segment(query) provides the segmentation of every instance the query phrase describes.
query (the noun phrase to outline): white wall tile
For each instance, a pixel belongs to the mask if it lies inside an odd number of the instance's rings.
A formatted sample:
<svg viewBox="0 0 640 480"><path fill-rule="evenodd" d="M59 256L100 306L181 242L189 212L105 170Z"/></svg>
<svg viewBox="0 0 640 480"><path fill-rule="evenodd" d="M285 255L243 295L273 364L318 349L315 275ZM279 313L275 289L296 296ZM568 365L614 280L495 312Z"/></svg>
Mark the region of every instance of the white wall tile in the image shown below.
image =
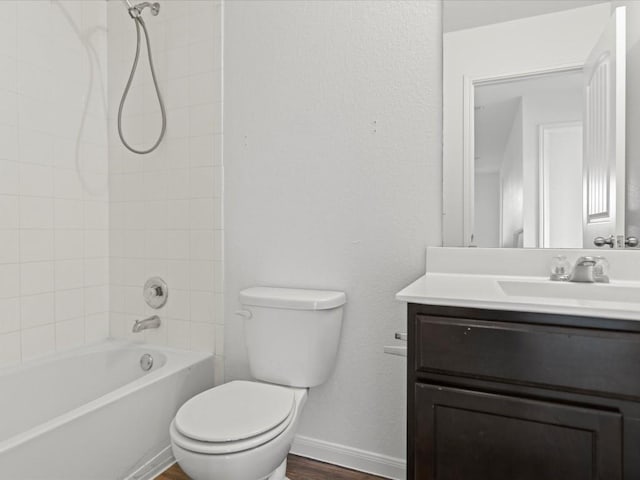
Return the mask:
<svg viewBox="0 0 640 480"><path fill-rule="evenodd" d="M53 206L51 198L21 197L20 202L20 222L21 228L41 229L52 228L53 226Z"/></svg>
<svg viewBox="0 0 640 480"><path fill-rule="evenodd" d="M0 159L12 161L18 161L19 156L18 153L18 129L14 126L0 124Z"/></svg>
<svg viewBox="0 0 640 480"><path fill-rule="evenodd" d="M56 272L55 279L55 286L56 290L61 290L78 288L82 288L84 285L84 260L60 260L55 262L55 268Z"/></svg>
<svg viewBox="0 0 640 480"><path fill-rule="evenodd" d="M215 337L215 326L211 324L195 322L191 322L191 349L197 351L215 352L215 346L216 342Z"/></svg>
<svg viewBox="0 0 640 480"><path fill-rule="evenodd" d="M170 319L167 321L168 325L168 346L175 348L190 349L190 322L188 321Z"/></svg>
<svg viewBox="0 0 640 480"><path fill-rule="evenodd" d="M109 260L107 256L103 258L90 258L85 260L84 285L88 287L95 286L101 286L109 284Z"/></svg>
<svg viewBox="0 0 640 480"><path fill-rule="evenodd" d="M216 301L218 300L212 292L192 290L190 294L191 310L191 317L192 321L200 322L215 323Z"/></svg>
<svg viewBox="0 0 640 480"><path fill-rule="evenodd" d="M95 314L107 312L109 311L109 289L107 285L84 288L84 294L85 314Z"/></svg>
<svg viewBox="0 0 640 480"><path fill-rule="evenodd" d="M21 333L21 342L22 360L25 361L46 355L55 351L55 328L53 324L49 324L38 327L23 329Z"/></svg>
<svg viewBox="0 0 640 480"><path fill-rule="evenodd" d="M8 299L0 299L0 334L4 334L17 331L20 329L20 307L19 298L12 298Z"/></svg>
<svg viewBox="0 0 640 480"><path fill-rule="evenodd" d="M106 311L101 313L85 315L85 343L91 343L96 342L109 336L109 315Z"/></svg>
<svg viewBox="0 0 640 480"><path fill-rule="evenodd" d="M189 140L189 158L191 167L212 166L216 164L215 158L216 156L216 137L212 134L208 135L191 137Z"/></svg>
<svg viewBox="0 0 640 480"><path fill-rule="evenodd" d="M19 191L19 164L16 162L11 160L0 158L0 194L5 194L16 195ZM0 97L0 106L2 101Z"/></svg>
<svg viewBox="0 0 640 480"><path fill-rule="evenodd" d="M83 318L77 318L75 319L69 320L58 323L55 326L55 333L56 349L59 351L79 347L85 342L85 322Z"/></svg>
<svg viewBox="0 0 640 480"><path fill-rule="evenodd" d="M17 263L19 259L19 232L15 228L10 230L0 230L0 264L13 263Z"/></svg>
<svg viewBox="0 0 640 480"><path fill-rule="evenodd" d="M54 322L54 293L46 293L44 294L25 296L21 297L21 328L24 329L47 324Z"/></svg>
<svg viewBox="0 0 640 480"><path fill-rule="evenodd" d="M6 334L0 334L0 367L2 367L14 364L19 363L21 359L21 336L19 331Z"/></svg>
<svg viewBox="0 0 640 480"><path fill-rule="evenodd" d="M53 195L53 167L22 163L20 165L20 194L29 196L50 197Z"/></svg>
<svg viewBox="0 0 640 480"><path fill-rule="evenodd" d="M19 264L10 264L4 265L0 264L0 298L8 298L17 297L20 295L19 268Z"/></svg>
<svg viewBox="0 0 640 480"><path fill-rule="evenodd" d="M4 246L0 258L0 334L15 332L11 357L20 361L82 344L85 340L84 279L99 279L108 291L108 276L105 272L106 259L109 254L108 175L108 146L107 111L100 105L107 92L107 36L93 35L97 31L106 31L106 2L62 2L55 6L50 2L5 0L0 3L0 159L0 242ZM90 33L94 55L89 61L83 39ZM69 19L76 22L79 33L70 28ZM108 332L103 328L93 330L106 338ZM93 79L86 76L90 66L94 72ZM67 322L54 327L55 320ZM86 95L91 80L93 90ZM103 261L91 263L95 258Z"/></svg>
<svg viewBox="0 0 640 480"><path fill-rule="evenodd" d="M54 232L50 229L31 229L20 231L20 262L35 262L52 260L54 257Z"/></svg>
<svg viewBox="0 0 640 480"><path fill-rule="evenodd" d="M41 293L52 292L54 289L54 266L53 262L36 262L32 263L25 263L21 264L21 295L32 295Z"/></svg>
<svg viewBox="0 0 640 480"><path fill-rule="evenodd" d="M219 237L214 230L194 230L190 232L190 259L195 260L218 260L217 248L219 241Z"/></svg>
<svg viewBox="0 0 640 480"><path fill-rule="evenodd" d="M19 214L18 197L14 196L0 195L0 229L17 229L19 225Z"/></svg>
<svg viewBox="0 0 640 480"><path fill-rule="evenodd" d="M62 290L55 292L55 321L58 322L70 319L82 317L85 313L84 304L83 288L75 288L77 289Z"/></svg>
<svg viewBox="0 0 640 480"><path fill-rule="evenodd" d="M84 230L61 230L55 230L54 251L54 256L56 260L65 260L83 258L84 254Z"/></svg>
<svg viewBox="0 0 640 480"><path fill-rule="evenodd" d="M153 343L213 352L223 342L223 329L215 330L215 321L222 323L222 268L222 217L221 213L222 171L221 131L222 95L221 34L222 20L220 4L212 1L178 2L169 0L163 4L164 20L151 19L148 23L160 72L161 86L166 102L168 121L166 136L157 152L141 158L125 153L116 135L110 135L110 213L109 217L110 261L110 332L117 337L132 338L129 330L134 319L149 312L141 297L141 286L149 275L160 275L167 281L171 293L166 307L159 312L164 323L160 329L135 337ZM148 143L154 139L159 119L157 102L149 85L148 71L143 70L136 82L140 94L128 108L138 116L127 119L126 133L128 138L141 139ZM126 50L132 46L122 41L122 31L129 27L130 20L121 14L121 8L109 8L109 46ZM112 84L122 85L131 64L122 58L132 53L113 52L109 57L109 78ZM120 91L116 88L109 97L111 116L116 115Z"/></svg>
<svg viewBox="0 0 640 480"><path fill-rule="evenodd" d="M190 198L211 198L216 196L216 183L214 167L200 167L190 169L190 184L189 188L190 192Z"/></svg>

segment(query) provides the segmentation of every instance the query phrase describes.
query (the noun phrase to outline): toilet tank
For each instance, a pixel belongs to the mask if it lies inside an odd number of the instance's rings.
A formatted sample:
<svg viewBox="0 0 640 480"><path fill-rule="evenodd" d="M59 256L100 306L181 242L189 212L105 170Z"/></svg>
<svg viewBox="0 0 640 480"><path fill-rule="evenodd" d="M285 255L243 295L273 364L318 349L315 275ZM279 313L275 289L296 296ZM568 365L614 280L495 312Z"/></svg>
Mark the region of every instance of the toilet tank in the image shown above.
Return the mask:
<svg viewBox="0 0 640 480"><path fill-rule="evenodd" d="M300 387L313 387L324 383L333 371L340 339L343 312L346 296L344 292L270 287L252 287L240 291L240 301L243 306L245 335L251 372L256 379L281 385Z"/></svg>

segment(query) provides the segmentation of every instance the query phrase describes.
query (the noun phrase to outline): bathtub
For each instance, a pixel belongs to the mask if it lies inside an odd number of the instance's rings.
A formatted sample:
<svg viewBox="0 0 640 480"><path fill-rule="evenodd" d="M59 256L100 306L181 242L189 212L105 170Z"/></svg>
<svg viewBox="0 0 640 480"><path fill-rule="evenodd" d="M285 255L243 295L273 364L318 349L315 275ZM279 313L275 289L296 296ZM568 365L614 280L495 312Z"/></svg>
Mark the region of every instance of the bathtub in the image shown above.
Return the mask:
<svg viewBox="0 0 640 480"><path fill-rule="evenodd" d="M14 368L0 370L0 478L14 480L95 480L150 479L173 461L170 450L169 425L178 408L190 397L213 386L213 359L211 355L117 341L107 341L100 344L53 356ZM145 353L153 356L153 365L147 372L142 369L140 360Z"/></svg>

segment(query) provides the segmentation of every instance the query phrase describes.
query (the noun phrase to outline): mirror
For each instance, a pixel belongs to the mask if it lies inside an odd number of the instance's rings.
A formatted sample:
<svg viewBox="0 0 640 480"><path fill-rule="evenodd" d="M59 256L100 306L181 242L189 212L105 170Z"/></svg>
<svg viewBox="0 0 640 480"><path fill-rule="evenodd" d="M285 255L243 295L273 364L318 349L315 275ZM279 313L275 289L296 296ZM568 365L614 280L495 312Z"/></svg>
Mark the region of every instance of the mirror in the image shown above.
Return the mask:
<svg viewBox="0 0 640 480"><path fill-rule="evenodd" d="M568 1L558 2L483 0L445 0L443 12L443 115L444 119L443 180L443 244L449 246L560 248L592 248L595 237L612 238L624 244L625 129L626 27L625 8L617 8L609 1Z"/></svg>

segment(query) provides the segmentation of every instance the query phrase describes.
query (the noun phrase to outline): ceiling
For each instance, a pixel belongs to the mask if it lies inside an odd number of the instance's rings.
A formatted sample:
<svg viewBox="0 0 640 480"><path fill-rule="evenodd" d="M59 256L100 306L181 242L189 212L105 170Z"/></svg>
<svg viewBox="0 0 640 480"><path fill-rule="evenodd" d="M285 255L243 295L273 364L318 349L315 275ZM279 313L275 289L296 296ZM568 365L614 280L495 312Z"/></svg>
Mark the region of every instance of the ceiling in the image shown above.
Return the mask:
<svg viewBox="0 0 640 480"><path fill-rule="evenodd" d="M523 18L594 5L601 3L610 3L609 0L443 0L443 29L444 33Z"/></svg>

